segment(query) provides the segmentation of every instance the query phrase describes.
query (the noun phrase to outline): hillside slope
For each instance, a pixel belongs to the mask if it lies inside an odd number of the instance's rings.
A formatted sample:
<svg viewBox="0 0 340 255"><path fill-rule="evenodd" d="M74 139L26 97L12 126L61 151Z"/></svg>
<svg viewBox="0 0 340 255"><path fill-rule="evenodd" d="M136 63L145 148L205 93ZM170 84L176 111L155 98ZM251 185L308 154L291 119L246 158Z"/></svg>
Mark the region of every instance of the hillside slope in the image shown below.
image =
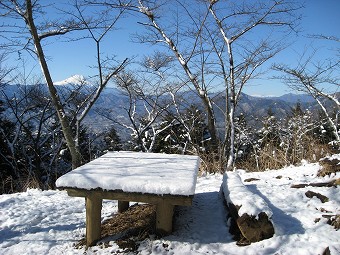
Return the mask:
<svg viewBox="0 0 340 255"><path fill-rule="evenodd" d="M243 180L251 178L258 179L251 182L244 182L250 190L264 198L273 212L273 219L275 231L274 237L248 246L241 247L237 246L228 230L227 212L219 193L223 175L203 175L198 178L194 200L192 207L177 207L175 214L174 234L158 239L152 236L138 244L138 249L134 252L123 252L113 240L118 237L112 237L107 246L100 245L92 247L87 251L83 248L77 249L73 246L84 236L85 218L84 200L80 198L68 197L65 191L51 191L28 190L27 192L0 196L0 254L12 255L23 254L159 254L222 254L241 255L245 254L260 255L267 255L274 254L278 255L295 254L313 255L320 254L328 247L332 255L340 254L340 231L336 231L333 226L327 224L327 219L322 215L332 215L340 213L340 189L333 187L309 187L297 189L291 188L291 184L329 181L333 178L340 178L340 173L329 177L317 177L316 174L320 167L318 164L309 164L305 163L298 167L289 167L279 170L248 173L242 170L237 171ZM117 203L113 201L104 201L102 215L103 220L110 218L117 210ZM323 203L316 197L309 198L304 194L308 189L328 197L330 201Z"/></svg>

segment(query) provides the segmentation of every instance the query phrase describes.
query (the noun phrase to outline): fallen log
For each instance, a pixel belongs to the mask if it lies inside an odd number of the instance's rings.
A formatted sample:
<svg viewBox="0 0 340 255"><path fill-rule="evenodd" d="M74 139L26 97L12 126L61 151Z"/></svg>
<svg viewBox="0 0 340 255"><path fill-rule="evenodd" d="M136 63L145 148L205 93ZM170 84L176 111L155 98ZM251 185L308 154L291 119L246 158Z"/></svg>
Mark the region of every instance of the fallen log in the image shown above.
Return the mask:
<svg viewBox="0 0 340 255"><path fill-rule="evenodd" d="M261 180L257 178L247 178L249 179L245 179L244 182L249 182Z"/></svg>
<svg viewBox="0 0 340 255"><path fill-rule="evenodd" d="M271 210L263 198L256 194L251 192L243 183L238 174L234 172L228 172L224 174L223 182L221 188L223 195L231 217L237 227L240 235L239 239L243 240L237 244L244 245L270 238L274 235L274 228L271 220L272 212Z"/></svg>
<svg viewBox="0 0 340 255"><path fill-rule="evenodd" d="M266 213L262 212L257 216L258 217L247 215L249 214L244 214L237 219L236 221L243 236L250 242L257 242L266 239L271 238L274 234L274 230L272 222L269 219Z"/></svg>
<svg viewBox="0 0 340 255"><path fill-rule="evenodd" d="M309 186L314 187L335 187L339 185L340 185L340 178L336 179L335 179L328 182L324 182L303 184L295 184L291 185L291 188L304 188Z"/></svg>

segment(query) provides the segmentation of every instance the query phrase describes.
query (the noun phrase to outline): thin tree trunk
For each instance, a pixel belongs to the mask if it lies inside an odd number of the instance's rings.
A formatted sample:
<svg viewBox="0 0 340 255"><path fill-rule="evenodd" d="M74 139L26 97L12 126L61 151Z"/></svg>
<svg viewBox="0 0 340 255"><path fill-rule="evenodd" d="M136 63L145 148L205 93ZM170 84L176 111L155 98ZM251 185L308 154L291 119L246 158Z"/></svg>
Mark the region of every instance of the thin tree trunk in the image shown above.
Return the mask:
<svg viewBox="0 0 340 255"><path fill-rule="evenodd" d="M333 130L333 133L336 139L336 141L339 145L340 141L340 137L338 133L338 130L336 125L332 119L329 115L327 110L322 103L317 97L312 94L314 98L317 102L324 113L327 119Z"/></svg>
<svg viewBox="0 0 340 255"><path fill-rule="evenodd" d="M37 56L44 76L55 108L56 108L58 117L61 124L64 137L71 154L72 162L72 168L74 169L82 164L82 159L80 151L75 142L73 138L72 131L69 121L66 115L62 105L56 89L54 86L44 54L39 36L34 21L33 16L32 5L31 0L26 0L27 7L27 11L24 16L27 25L31 34L35 47Z"/></svg>
<svg viewBox="0 0 340 255"><path fill-rule="evenodd" d="M230 171L233 169L235 161L234 151L235 145L235 129L234 120L235 110L237 102L236 92L235 75L234 73L235 71L232 44L233 40L229 39L222 26L221 22L216 15L216 14L212 7L215 2L209 6L210 12L215 20L218 26L223 39L227 47L228 52L229 70L229 78L230 82L226 89L228 94L230 88L230 95L226 99L226 109L228 113L228 117L225 126L226 138L229 138L229 152L227 164L226 171ZM231 105L228 107L229 103ZM230 99L228 102L228 98Z"/></svg>
<svg viewBox="0 0 340 255"><path fill-rule="evenodd" d="M206 92L202 93L201 87L196 77L192 73L189 67L187 62L177 48L172 40L171 40L157 23L154 18L154 16L152 12L146 8L140 8L140 12L141 12L147 16L152 24L152 25L162 37L170 49L174 54L184 70L194 87L202 101L204 106L207 113L207 122L209 131L211 138L211 143L213 151L217 151L219 143L216 127L216 121L211 101ZM139 4L143 7L142 3Z"/></svg>

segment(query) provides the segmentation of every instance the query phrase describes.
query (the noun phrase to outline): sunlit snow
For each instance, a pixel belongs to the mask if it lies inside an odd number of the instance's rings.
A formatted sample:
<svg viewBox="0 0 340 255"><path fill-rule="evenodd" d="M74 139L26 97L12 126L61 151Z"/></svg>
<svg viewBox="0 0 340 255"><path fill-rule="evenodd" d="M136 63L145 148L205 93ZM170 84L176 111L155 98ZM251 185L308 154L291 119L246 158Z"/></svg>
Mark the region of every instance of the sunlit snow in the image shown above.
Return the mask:
<svg viewBox="0 0 340 255"><path fill-rule="evenodd" d="M174 220L174 231L171 235L160 238L151 237L141 243L135 254L155 254L194 255L201 254L246 255L279 255L296 254L311 255L322 254L328 246L332 255L340 254L340 233L327 223L327 219L322 215L332 215L340 213L340 192L338 187L309 187L297 189L291 188L292 184L302 183L325 182L335 178L339 178L340 174L317 178L316 174L320 167L318 164L309 164L305 163L301 166L263 172L246 172L242 170L235 171L240 175L242 181L249 178L255 178L260 180L244 183L250 191L264 199L273 213L272 218L276 234L271 238L243 247L238 247L228 231L227 214L220 192L223 175L205 175L198 178L192 207L177 207ZM85 232L85 204L84 199L67 196L66 191L49 191L30 190L26 192L0 196L0 254L12 255L23 254L126 254L111 240L109 247L95 246L87 250L74 248L74 244L82 238ZM103 221L117 211L117 201L104 200L102 214ZM305 193L308 189L329 197L329 202L323 203L317 198L306 198Z"/></svg>
<svg viewBox="0 0 340 255"><path fill-rule="evenodd" d="M163 195L163 194L182 195L193 195L195 191L195 187L199 165L199 156L154 153L132 152L122 151L120 152L109 152L99 158L72 171L59 178L56 183L57 187L70 187L90 190L98 188L106 190L120 190L127 192L149 193Z"/></svg>
<svg viewBox="0 0 340 255"><path fill-rule="evenodd" d="M78 85L87 84L85 77L82 75L74 75L70 77L65 79L66 80L58 81L54 82L54 85L60 85L58 86L65 85Z"/></svg>

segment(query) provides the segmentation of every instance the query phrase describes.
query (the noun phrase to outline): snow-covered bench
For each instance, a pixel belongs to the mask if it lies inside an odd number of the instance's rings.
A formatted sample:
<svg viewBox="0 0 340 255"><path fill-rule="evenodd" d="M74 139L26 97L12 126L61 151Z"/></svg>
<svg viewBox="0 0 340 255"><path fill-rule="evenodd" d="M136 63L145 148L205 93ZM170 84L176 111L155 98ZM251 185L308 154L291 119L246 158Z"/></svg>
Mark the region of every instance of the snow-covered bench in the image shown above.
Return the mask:
<svg viewBox="0 0 340 255"><path fill-rule="evenodd" d="M93 245L96 241L100 239L101 229L101 214L102 200L107 199L118 200L118 209L121 213L129 207L129 201L150 203L156 205L156 231L161 234L167 234L172 232L172 224L173 210L175 205L181 205L190 206L194 195L199 165L200 161L198 156L166 154L133 152L108 152L108 153L62 176L56 182L56 186L60 189L66 189L69 196L85 197L86 201L86 232L87 246Z"/></svg>
<svg viewBox="0 0 340 255"><path fill-rule="evenodd" d="M263 198L256 194L251 192L243 183L239 175L235 172L226 172L223 177L223 182L221 188L231 216L235 220L239 230L248 243L255 242L272 237L274 234L274 228L271 219L273 213Z"/></svg>

